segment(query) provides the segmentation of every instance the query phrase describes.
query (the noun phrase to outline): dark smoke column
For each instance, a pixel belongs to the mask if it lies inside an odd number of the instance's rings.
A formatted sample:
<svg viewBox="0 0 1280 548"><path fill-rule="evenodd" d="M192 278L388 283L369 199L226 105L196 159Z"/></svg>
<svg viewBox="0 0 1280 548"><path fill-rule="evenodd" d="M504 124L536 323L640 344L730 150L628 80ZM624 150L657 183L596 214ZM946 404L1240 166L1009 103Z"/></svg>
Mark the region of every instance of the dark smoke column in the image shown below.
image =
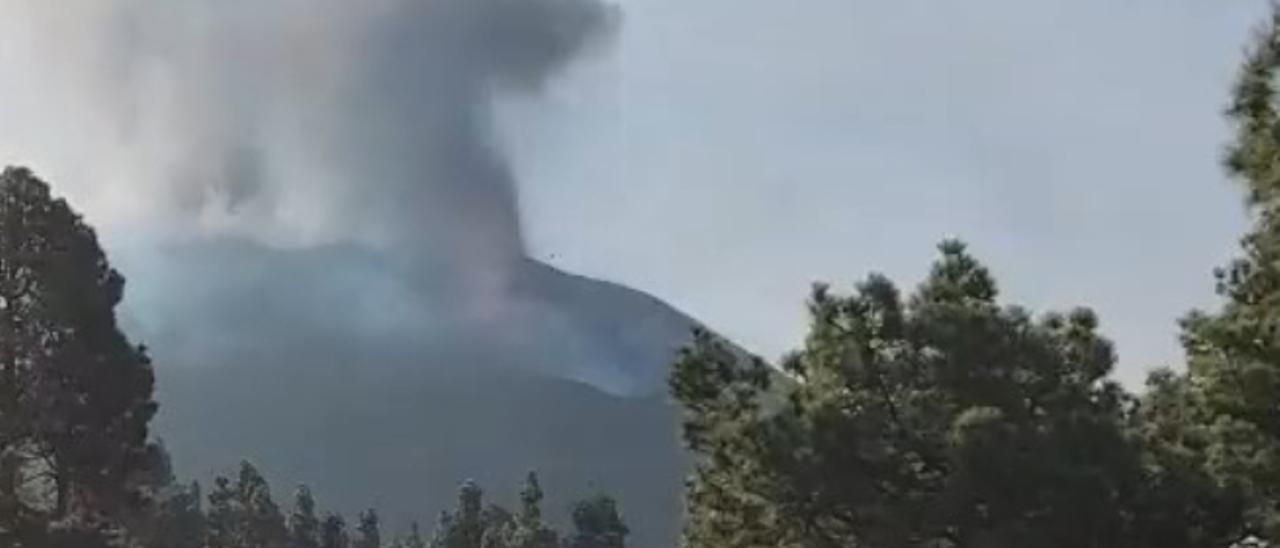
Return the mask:
<svg viewBox="0 0 1280 548"><path fill-rule="evenodd" d="M534 93L580 52L609 34L616 12L594 0L446 0L406 2L372 27L354 58L360 60L343 91L327 153L343 171L356 212L374 225L390 224L388 235L394 248L413 256L430 270L444 262L467 278L505 282L524 254L514 176L507 160L497 146L491 122L493 99L500 93Z"/></svg>

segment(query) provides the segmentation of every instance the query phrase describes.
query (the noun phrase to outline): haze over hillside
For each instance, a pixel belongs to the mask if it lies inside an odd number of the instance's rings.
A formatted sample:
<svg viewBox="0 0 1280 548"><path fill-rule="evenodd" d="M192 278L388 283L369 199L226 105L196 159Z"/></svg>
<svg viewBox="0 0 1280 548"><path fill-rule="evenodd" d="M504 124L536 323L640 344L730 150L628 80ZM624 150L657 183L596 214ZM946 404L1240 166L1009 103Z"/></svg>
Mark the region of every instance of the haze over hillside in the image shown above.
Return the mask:
<svg viewBox="0 0 1280 548"><path fill-rule="evenodd" d="M294 483L306 482L328 503L349 514L375 506L396 529L414 519L431 524L438 512L452 506L460 480L472 478L508 502L526 470L537 469L549 491L548 513L562 516L571 500L602 489L618 497L640 547L666 547L675 542L681 508L680 491L688 460L678 446L677 412L655 384L669 365L668 353L692 322L663 304L624 288L564 274L533 262L531 298L546 299L546 310L560 310L558 317L506 324L502 330L534 330L506 344L479 331L426 329L417 334L391 330L378 337L350 332L326 322L329 313L363 306L357 297L341 293L341 280L369 257L353 253L328 287L292 286L292 277L264 278L218 263L216 252L201 252L200 257L216 259L190 264L227 284L216 293L194 298L186 306L211 307L220 319L217 330L204 329L210 340L260 341L252 346L222 345L229 351L212 355L182 339L189 332L178 310L164 332L139 329L156 348L159 400L163 410L155 425L184 477L209 478L246 457L261 466L284 496ZM609 379L628 378L631 389L643 387L646 394L620 397L569 379L588 364L610 365ZM264 270L277 273L332 264L339 250L286 253L258 249L261 263L292 262L291 266ZM292 290L312 295L314 306L303 310L273 307ZM575 335L573 326L583 320L602 327ZM592 309L581 304L586 297L603 308Z"/></svg>
<svg viewBox="0 0 1280 548"><path fill-rule="evenodd" d="M489 311L471 309L456 281L443 271L423 279L404 275L395 256L358 246L332 245L306 249L278 249L242 239L222 239L172 248L161 254L164 260L133 264L125 260L126 269L150 280L164 280L138 291L128 307L146 312L130 314L131 330L152 346L164 370L229 362L291 350L286 361L303 364L327 356L318 349L339 346L358 352L374 366L411 357L425 367L460 368L515 367L588 384L611 394L648 397L665 390L666 373L677 349L688 341L694 321L654 298L627 288L566 273L531 259L518 262L511 284L500 292L501 308Z"/></svg>
<svg viewBox="0 0 1280 548"><path fill-rule="evenodd" d="M677 413L662 391L674 350L687 341L693 321L657 300L624 287L570 275L530 260L513 294L541 316L505 318L493 323L444 325L427 310L405 309L395 284L367 277L380 269L378 256L358 249L337 247L285 252L238 240L176 251L171 279L203 278L214 282L197 290L171 286L183 295L154 295L156 325L135 325L134 330L155 349L161 409L156 425L183 477L208 478L247 458L262 466L281 491L304 482L345 513L376 506L392 524L429 523L453 503L459 481L470 477L508 499L527 469L537 469L552 495L548 508L559 514L572 499L602 489L619 497L640 547L668 547L675 541L681 509L680 490L688 462L678 444ZM381 317L387 326L362 331L357 326L364 316ZM229 253L252 261L223 261ZM379 290L351 291L352 285Z"/></svg>

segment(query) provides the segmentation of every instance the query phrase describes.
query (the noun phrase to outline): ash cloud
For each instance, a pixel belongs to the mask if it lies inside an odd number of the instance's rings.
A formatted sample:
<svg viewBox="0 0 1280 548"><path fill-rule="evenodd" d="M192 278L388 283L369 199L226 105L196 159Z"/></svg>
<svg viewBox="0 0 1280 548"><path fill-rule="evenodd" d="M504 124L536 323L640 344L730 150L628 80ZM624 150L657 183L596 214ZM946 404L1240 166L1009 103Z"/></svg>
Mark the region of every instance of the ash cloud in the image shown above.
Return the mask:
<svg viewBox="0 0 1280 548"><path fill-rule="evenodd" d="M290 226L287 209L299 201L324 211L326 238L357 236L386 245L427 246L431 251L481 247L510 258L522 252L513 175L492 134L491 109L496 96L506 93L534 94L582 51L607 37L616 15L611 8L591 0L374 0L370 2L275 0L270 2L125 0L105 21L106 80L122 130L142 143L156 132L181 142L167 179L184 209L233 215L236 221ZM258 218L237 218L240 209L255 211ZM480 239L481 245L458 245L465 239Z"/></svg>
<svg viewBox="0 0 1280 548"><path fill-rule="evenodd" d="M33 165L102 227L114 258L130 281L125 317L138 337L150 343L161 365L213 365L283 356L304 364L326 345L371 349L370 362L505 363L586 381L616 393L659 387L670 353L686 333L690 320L658 302L620 287L566 275L525 257L515 179L493 124L495 102L509 96L536 96L576 59L608 43L621 14L598 0L188 0L87 0L62 3L8 0L0 6L9 42L27 46L10 57L0 54L0 82L11 79L30 88L23 106L0 107L0 119L8 126L51 126L47 135L26 136L16 149L35 154L4 159Z"/></svg>

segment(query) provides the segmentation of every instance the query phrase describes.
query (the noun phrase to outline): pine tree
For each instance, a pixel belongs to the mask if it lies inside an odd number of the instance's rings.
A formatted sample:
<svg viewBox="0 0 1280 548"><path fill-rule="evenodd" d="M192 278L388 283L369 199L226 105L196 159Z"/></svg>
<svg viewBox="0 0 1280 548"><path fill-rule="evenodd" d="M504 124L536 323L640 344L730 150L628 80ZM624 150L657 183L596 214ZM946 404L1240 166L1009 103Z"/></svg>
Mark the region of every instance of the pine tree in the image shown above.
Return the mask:
<svg viewBox="0 0 1280 548"><path fill-rule="evenodd" d="M350 548L350 540L346 528L345 520L340 515L334 514L330 514L325 517L321 527L321 548Z"/></svg>
<svg viewBox="0 0 1280 548"><path fill-rule="evenodd" d="M241 518L243 535L244 548L284 548L287 538L287 532L282 513L271 497L269 486L257 469L247 462L242 462L237 485L238 501L243 513Z"/></svg>
<svg viewBox="0 0 1280 548"><path fill-rule="evenodd" d="M381 548L381 536L379 526L379 520L376 511L370 509L360 514L356 540L352 544L352 548Z"/></svg>
<svg viewBox="0 0 1280 548"><path fill-rule="evenodd" d="M242 510L238 507L236 491L228 478L220 476L213 481L213 489L208 496L208 508L205 519L205 548L239 548L242 543L239 532Z"/></svg>
<svg viewBox="0 0 1280 548"><path fill-rule="evenodd" d="M1224 162L1227 172L1243 185L1253 225L1241 241L1243 256L1217 272L1217 290L1224 303L1216 313L1194 312L1184 319L1182 339L1188 363L1185 376L1163 371L1152 376L1144 407L1147 426L1144 431L1161 458L1156 464L1193 480L1202 503L1192 507L1200 522L1211 524L1214 530L1231 529L1236 539L1251 536L1274 542L1280 541L1280 416L1275 403L1280 400L1280 119L1276 91L1277 69L1280 65L1280 12L1275 12L1249 48L1227 113L1236 130ZM1242 521L1231 517L1242 508Z"/></svg>
<svg viewBox="0 0 1280 548"><path fill-rule="evenodd" d="M481 532L480 548L514 548L518 529L515 516L504 508L495 504L489 504L481 514L480 526Z"/></svg>
<svg viewBox="0 0 1280 548"><path fill-rule="evenodd" d="M629 530L622 519L615 500L607 495L600 494L573 504L572 519L575 530L572 536L567 539L567 548L625 548Z"/></svg>
<svg viewBox="0 0 1280 548"><path fill-rule="evenodd" d="M214 489L209 496L209 511L206 517L206 548L286 548L288 536L283 517L278 507L271 498L269 486L257 469L247 462L242 462L235 484L225 477L215 477Z"/></svg>
<svg viewBox="0 0 1280 548"><path fill-rule="evenodd" d="M25 169L9 168L0 174L0 543L49 544L48 534L68 534L80 538L96 530L103 539L145 500L135 484L150 463L148 424L154 413L152 368L143 348L132 345L118 328L113 309L122 299L124 280L109 264L92 231L64 200L52 197L49 186Z"/></svg>
<svg viewBox="0 0 1280 548"><path fill-rule="evenodd" d="M520 494L521 510L506 528L507 530L505 544L511 548L557 548L559 544L558 536L555 531L546 525L542 519L541 502L544 496L536 472L531 471L527 474L525 482Z"/></svg>
<svg viewBox="0 0 1280 548"><path fill-rule="evenodd" d="M486 527L483 509L483 490L472 481L467 480L459 491L457 508L452 512L442 512L432 543L432 548L482 548Z"/></svg>
<svg viewBox="0 0 1280 548"><path fill-rule="evenodd" d="M452 512L447 511L443 511L439 514L430 544L430 548L454 548L465 547L458 537Z"/></svg>
<svg viewBox="0 0 1280 548"><path fill-rule="evenodd" d="M315 512L315 502L309 488L305 485L297 487L294 508L288 520L289 538L291 548L318 548L320 544L320 523Z"/></svg>
<svg viewBox="0 0 1280 548"><path fill-rule="evenodd" d="M998 304L995 279L956 241L942 243L940 256L925 283L905 302L889 279L872 275L850 296L836 296L820 285L810 299L811 328L803 349L784 360L785 377L703 331L696 334L695 343L680 354L671 380L672 392L685 409L684 439L698 459L686 497L689 515L684 536L689 547L998 546L1078 547L1083 546L1150 546L1132 509L1143 493L1140 452L1126 432L1131 398L1106 377L1115 359L1110 344L1097 333L1098 319L1086 309L1033 319L1027 311Z"/></svg>

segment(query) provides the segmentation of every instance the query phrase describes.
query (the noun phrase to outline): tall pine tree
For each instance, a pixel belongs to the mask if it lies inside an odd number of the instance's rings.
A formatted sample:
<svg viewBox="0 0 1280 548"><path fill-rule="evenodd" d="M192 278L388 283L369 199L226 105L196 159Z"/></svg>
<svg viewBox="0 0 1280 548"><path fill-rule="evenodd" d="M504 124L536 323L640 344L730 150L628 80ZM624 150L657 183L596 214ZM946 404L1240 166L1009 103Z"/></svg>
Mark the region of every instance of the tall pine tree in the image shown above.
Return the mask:
<svg viewBox="0 0 1280 548"><path fill-rule="evenodd" d="M237 479L234 483L225 477L215 478L214 489L208 496L209 509L206 519L206 548L286 548L289 534L282 514L271 497L269 485L253 465L242 461Z"/></svg>
<svg viewBox="0 0 1280 548"><path fill-rule="evenodd" d="M350 538L346 526L345 521L340 515L334 514L329 514L324 519L321 526L321 548L350 548Z"/></svg>
<svg viewBox="0 0 1280 548"><path fill-rule="evenodd" d="M148 424L157 407L152 399L153 371L144 350L130 343L117 326L114 309L123 296L124 278L109 265L93 231L65 201L52 196L49 186L25 169L8 168L0 176L0 543L37 545L55 542L49 535L70 534L82 540L92 530L107 535L145 500L136 486L153 459L148 443Z"/></svg>
<svg viewBox="0 0 1280 548"><path fill-rule="evenodd" d="M457 508L451 512L445 512L441 514L432 543L432 548L481 548L485 536L486 526L483 508L483 490L472 481L468 480L462 486L459 491Z"/></svg>
<svg viewBox="0 0 1280 548"><path fill-rule="evenodd" d="M359 514L359 522L357 528L357 536L351 548L381 548L381 537L379 519L376 511L370 509Z"/></svg>
<svg viewBox="0 0 1280 548"><path fill-rule="evenodd" d="M299 486L295 494L294 508L287 522L289 533L289 548L318 548L320 544L320 522L316 514L315 502L309 488L305 486Z"/></svg>
<svg viewBox="0 0 1280 548"><path fill-rule="evenodd" d="M520 494L520 510L505 528L503 545L509 548L557 548L559 545L558 534L544 522L542 516L541 503L544 495L537 474L531 471L527 474L525 482Z"/></svg>
<svg viewBox="0 0 1280 548"><path fill-rule="evenodd" d="M890 280L872 275L850 296L837 296L818 286L810 302L812 325L803 349L784 360L785 377L702 331L678 359L670 385L685 409L684 438L698 458L687 496L686 544L693 548L900 546L1168 547L1145 538L1146 527L1134 509L1146 496L1140 449L1127 433L1129 396L1106 377L1115 360L1110 343L1098 334L1096 316L1086 309L1034 318L1024 309L999 305L995 280L958 242L948 241L927 280L905 301Z"/></svg>
<svg viewBox="0 0 1280 548"><path fill-rule="evenodd" d="M1228 266L1215 272L1222 305L1215 313L1193 312L1183 322L1183 344L1188 362L1185 376L1165 371L1153 375L1145 405L1147 436L1160 444L1162 458L1157 464L1196 480L1203 504L1195 507L1203 522L1234 530L1234 535L1280 541L1280 410L1275 402L1280 401L1280 120L1276 90L1277 69L1280 65L1280 11L1257 34L1242 65L1227 114L1236 129L1224 163L1228 174L1241 183L1253 224L1241 241L1242 255ZM1233 514L1243 511L1243 520L1232 520Z"/></svg>
<svg viewBox="0 0 1280 548"><path fill-rule="evenodd" d="M629 530L622 518L614 498L600 494L578 502L573 506L572 519L575 531L566 541L567 548L625 548Z"/></svg>

